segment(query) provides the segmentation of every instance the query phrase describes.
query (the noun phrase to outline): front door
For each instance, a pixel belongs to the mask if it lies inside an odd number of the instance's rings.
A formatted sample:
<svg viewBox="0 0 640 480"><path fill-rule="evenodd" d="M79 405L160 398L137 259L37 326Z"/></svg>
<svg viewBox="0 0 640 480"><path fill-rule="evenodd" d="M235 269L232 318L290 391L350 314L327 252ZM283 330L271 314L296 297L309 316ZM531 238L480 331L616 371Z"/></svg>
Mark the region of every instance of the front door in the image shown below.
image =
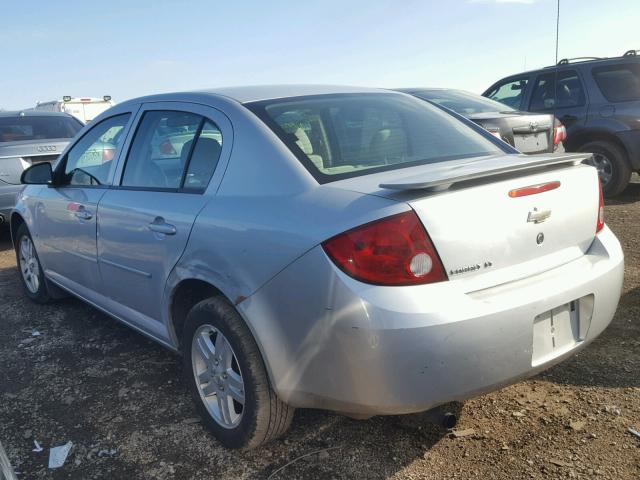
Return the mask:
<svg viewBox="0 0 640 480"><path fill-rule="evenodd" d="M96 229L97 205L109 186L114 173L118 150L124 138L131 113L123 113L104 120L97 124L70 148L56 169L53 183L50 187L42 189L39 205L36 209L36 216L39 253L47 276L83 296L91 297L91 293L100 287L97 262Z"/></svg>
<svg viewBox="0 0 640 480"><path fill-rule="evenodd" d="M484 96L504 104L516 110L526 110L526 106L523 105L526 92L529 80L529 77L525 76L520 76L507 79L495 85L485 92L483 95Z"/></svg>
<svg viewBox="0 0 640 480"><path fill-rule="evenodd" d="M140 113L138 127L128 149L126 160L116 176L120 178L119 184L106 192L99 205L98 254L104 293L114 302L112 306L122 318L159 337L166 337L166 332L161 322L164 289L168 276L184 251L195 219L200 211L213 196L208 193L208 186L219 160L231 148L219 126L224 120L219 112L209 108L181 104L169 105L165 104L144 105Z"/></svg>

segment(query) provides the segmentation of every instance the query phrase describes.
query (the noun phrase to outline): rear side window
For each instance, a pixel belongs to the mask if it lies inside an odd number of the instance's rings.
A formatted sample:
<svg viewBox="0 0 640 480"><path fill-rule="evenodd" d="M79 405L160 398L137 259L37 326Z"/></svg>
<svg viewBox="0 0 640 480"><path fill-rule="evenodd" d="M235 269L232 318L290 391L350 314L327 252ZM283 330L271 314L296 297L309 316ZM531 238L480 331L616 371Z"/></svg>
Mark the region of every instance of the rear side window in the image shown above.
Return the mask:
<svg viewBox="0 0 640 480"><path fill-rule="evenodd" d="M640 64L621 64L623 65L606 66L593 69L593 76L600 90L607 100L611 102L619 102L640 100Z"/></svg>
<svg viewBox="0 0 640 480"><path fill-rule="evenodd" d="M206 188L218 162L221 151L222 139L221 132L215 124L198 115L186 112L170 111L150 111L145 113L138 127L127 157L121 185L127 187L150 189L183 189L200 191Z"/></svg>
<svg viewBox="0 0 640 480"><path fill-rule="evenodd" d="M486 94L484 96L496 101L504 104L514 109L521 109L522 102L525 94L528 81L526 77L506 81L499 84Z"/></svg>
<svg viewBox="0 0 640 480"><path fill-rule="evenodd" d="M480 113L488 113L510 111L514 110L504 104L478 95L463 91L457 90L425 90L412 93L413 95L433 102L437 104L450 109L464 116L474 115Z"/></svg>
<svg viewBox="0 0 640 480"><path fill-rule="evenodd" d="M551 72L540 75L536 80L532 94L530 104L530 110L534 111L538 111L556 108L561 108L583 106L585 103L585 96L583 87L580 79L576 71L563 71L557 73Z"/></svg>
<svg viewBox="0 0 640 480"><path fill-rule="evenodd" d="M222 137L221 133L217 126L210 121L206 121L194 146L193 149L184 181L183 188L190 190L202 190L206 188L215 170L221 153Z"/></svg>
<svg viewBox="0 0 640 480"><path fill-rule="evenodd" d="M299 99L285 99L254 103L248 106L266 122L321 183L372 172L445 161L450 159L476 156L501 152L496 145L451 115L421 100L408 96L396 94L343 94L337 95L321 95Z"/></svg>
<svg viewBox="0 0 640 480"><path fill-rule="evenodd" d="M73 138L82 127L80 123L73 118L64 116L33 116L29 115L21 116L17 115L9 117L0 117L0 143L19 141L32 141L56 139L64 139Z"/></svg>

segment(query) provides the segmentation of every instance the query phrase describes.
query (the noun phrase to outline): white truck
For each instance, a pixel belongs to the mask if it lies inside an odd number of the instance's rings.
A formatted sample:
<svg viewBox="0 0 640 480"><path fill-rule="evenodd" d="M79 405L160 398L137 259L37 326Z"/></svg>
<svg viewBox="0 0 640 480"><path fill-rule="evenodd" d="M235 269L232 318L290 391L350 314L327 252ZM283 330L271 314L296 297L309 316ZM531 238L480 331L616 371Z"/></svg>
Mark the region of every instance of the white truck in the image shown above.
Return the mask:
<svg viewBox="0 0 640 480"><path fill-rule="evenodd" d="M101 113L115 105L110 96L106 95L101 98L89 97L79 97L63 96L62 99L36 103L35 110L63 112L73 115L85 124L89 122Z"/></svg>

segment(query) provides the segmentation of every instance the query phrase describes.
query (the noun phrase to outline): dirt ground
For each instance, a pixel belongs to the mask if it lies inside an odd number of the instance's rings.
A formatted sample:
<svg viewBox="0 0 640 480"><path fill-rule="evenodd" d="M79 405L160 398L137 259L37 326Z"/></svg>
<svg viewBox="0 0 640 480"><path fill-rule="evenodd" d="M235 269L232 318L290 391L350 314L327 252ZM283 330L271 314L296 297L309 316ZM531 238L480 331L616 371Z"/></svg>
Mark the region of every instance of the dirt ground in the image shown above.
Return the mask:
<svg viewBox="0 0 640 480"><path fill-rule="evenodd" d="M0 439L21 479L53 479L326 478L526 479L548 478L640 479L640 440L626 431L629 426L640 427L640 183L635 184L622 196L606 205L606 221L621 239L626 255L626 274L623 297L612 325L596 342L572 359L533 379L469 401L460 407L458 430L474 429L459 439L425 421L422 415L375 418L361 422L321 411L297 411L289 436L250 453L225 450L203 429L180 378L179 358L83 303L72 299L48 306L34 305L22 293L8 234L0 233ZM48 448L70 442L74 445L63 468L48 470ZM32 452L36 439L45 451ZM296 458L319 450L283 468Z"/></svg>

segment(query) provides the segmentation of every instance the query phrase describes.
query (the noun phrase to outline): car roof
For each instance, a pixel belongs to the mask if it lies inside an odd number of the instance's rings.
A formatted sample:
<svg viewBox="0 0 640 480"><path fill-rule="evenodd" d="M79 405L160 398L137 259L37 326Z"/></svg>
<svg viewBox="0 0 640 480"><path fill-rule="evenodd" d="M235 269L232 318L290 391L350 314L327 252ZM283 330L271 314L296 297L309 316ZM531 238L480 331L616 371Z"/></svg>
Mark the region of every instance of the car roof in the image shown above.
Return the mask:
<svg viewBox="0 0 640 480"><path fill-rule="evenodd" d="M0 118L15 117L71 117L71 115L63 112L57 112L38 110L31 109L27 110L5 111L0 111Z"/></svg>
<svg viewBox="0 0 640 480"><path fill-rule="evenodd" d="M461 92L468 93L473 95L477 95L475 93L460 89L453 88L431 87L410 87L412 88L406 87L408 88L395 88L392 90L404 93L430 92L436 92L440 91L445 92Z"/></svg>
<svg viewBox="0 0 640 480"><path fill-rule="evenodd" d="M282 85L269 85L222 87L218 88L156 94L131 99L120 103L119 107L126 107L132 103L167 101L191 101L196 96L209 95L213 97L222 97L243 104L266 100L330 94L371 93L396 93L385 89L349 86L323 85L286 84Z"/></svg>
<svg viewBox="0 0 640 480"><path fill-rule="evenodd" d="M516 77L551 71L558 69L574 69L594 65L604 65L624 63L635 62L633 63L640 62L640 55L627 53L625 55L617 57L588 57L561 59L556 65L552 65L530 70L508 75L493 83L494 84L506 79Z"/></svg>
<svg viewBox="0 0 640 480"><path fill-rule="evenodd" d="M231 98L241 103L247 103L257 101L294 97L329 94L389 92L383 89L351 86L331 85L297 84L280 84L278 85L267 85L247 86L227 87L204 90L200 92L219 95Z"/></svg>

